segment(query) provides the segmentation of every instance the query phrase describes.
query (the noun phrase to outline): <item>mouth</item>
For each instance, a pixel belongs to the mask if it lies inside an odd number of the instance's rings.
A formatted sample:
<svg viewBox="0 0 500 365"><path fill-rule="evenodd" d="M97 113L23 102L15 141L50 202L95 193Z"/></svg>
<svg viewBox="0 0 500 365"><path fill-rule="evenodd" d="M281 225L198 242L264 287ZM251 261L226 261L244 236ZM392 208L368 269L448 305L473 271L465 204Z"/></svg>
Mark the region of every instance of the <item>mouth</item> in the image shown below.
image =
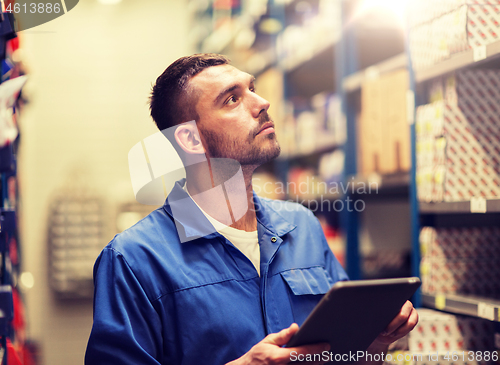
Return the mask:
<svg viewBox="0 0 500 365"><path fill-rule="evenodd" d="M257 134L257 135L274 133L275 131L273 122L267 122L263 124L263 125Z"/></svg>

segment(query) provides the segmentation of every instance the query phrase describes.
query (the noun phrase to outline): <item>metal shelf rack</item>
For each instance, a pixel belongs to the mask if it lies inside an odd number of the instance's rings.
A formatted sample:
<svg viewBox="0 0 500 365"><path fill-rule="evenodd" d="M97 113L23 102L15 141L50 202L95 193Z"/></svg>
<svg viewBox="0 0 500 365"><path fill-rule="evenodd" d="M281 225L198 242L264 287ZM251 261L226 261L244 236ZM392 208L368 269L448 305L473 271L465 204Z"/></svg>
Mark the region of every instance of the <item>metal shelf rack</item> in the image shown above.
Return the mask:
<svg viewBox="0 0 500 365"><path fill-rule="evenodd" d="M491 321L500 322L500 300L495 300L490 298L462 295L440 294L432 294L422 293L422 304L427 307L439 310L476 317L487 319Z"/></svg>

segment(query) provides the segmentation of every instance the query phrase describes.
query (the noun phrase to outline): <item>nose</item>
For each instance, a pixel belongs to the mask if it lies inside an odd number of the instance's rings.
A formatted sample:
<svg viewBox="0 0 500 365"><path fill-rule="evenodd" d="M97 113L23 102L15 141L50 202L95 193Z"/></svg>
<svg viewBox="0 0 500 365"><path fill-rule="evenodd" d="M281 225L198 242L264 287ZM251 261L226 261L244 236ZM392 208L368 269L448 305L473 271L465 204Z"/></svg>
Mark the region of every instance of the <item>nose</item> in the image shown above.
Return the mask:
<svg viewBox="0 0 500 365"><path fill-rule="evenodd" d="M255 119L256 117L257 119L262 112L267 112L270 106L270 104L267 100L255 93L252 93L254 97L254 104L252 108Z"/></svg>

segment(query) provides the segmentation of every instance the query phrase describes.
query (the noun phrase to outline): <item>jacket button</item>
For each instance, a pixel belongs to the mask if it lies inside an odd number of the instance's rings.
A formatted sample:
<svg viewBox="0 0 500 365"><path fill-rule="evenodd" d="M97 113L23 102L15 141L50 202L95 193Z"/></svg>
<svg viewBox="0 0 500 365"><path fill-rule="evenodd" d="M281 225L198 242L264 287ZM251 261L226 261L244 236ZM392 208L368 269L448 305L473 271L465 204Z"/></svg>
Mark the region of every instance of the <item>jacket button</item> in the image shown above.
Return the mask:
<svg viewBox="0 0 500 365"><path fill-rule="evenodd" d="M276 237L272 237L271 240L272 243L274 243L278 240L277 239Z"/></svg>

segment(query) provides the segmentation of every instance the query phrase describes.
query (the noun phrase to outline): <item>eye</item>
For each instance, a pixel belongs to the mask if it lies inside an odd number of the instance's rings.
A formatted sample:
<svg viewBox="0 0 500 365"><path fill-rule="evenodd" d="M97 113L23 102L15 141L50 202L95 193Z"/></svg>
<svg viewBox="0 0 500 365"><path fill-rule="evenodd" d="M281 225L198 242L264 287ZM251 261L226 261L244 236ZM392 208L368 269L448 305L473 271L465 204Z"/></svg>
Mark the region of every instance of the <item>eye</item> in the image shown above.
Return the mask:
<svg viewBox="0 0 500 365"><path fill-rule="evenodd" d="M231 105L237 102L238 101L238 97L236 95L232 95L226 102L226 105Z"/></svg>
<svg viewBox="0 0 500 365"><path fill-rule="evenodd" d="M252 92L255 93L256 91L254 86L252 86L248 89Z"/></svg>

